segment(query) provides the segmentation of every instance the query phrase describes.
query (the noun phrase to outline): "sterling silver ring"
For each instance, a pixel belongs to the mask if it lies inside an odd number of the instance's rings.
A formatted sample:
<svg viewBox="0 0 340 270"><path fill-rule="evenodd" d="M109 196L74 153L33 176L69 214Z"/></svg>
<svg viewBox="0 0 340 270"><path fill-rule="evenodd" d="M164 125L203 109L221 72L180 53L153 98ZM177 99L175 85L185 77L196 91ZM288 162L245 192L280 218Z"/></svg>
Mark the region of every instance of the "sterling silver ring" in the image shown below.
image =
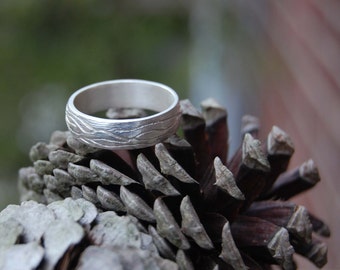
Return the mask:
<svg viewBox="0 0 340 270"><path fill-rule="evenodd" d="M133 149L142 148L154 145L164 140L176 132L179 124L180 116L180 109L178 96L174 90L167 86L159 83L142 80L129 79L125 80L118 80L106 81L89 85L74 92L70 97L67 104L65 113L66 123L71 133L79 140L88 145L103 149ZM112 108L135 108L148 110L156 112L154 114L139 118L123 119L111 119L94 116L95 113L106 110Z"/></svg>

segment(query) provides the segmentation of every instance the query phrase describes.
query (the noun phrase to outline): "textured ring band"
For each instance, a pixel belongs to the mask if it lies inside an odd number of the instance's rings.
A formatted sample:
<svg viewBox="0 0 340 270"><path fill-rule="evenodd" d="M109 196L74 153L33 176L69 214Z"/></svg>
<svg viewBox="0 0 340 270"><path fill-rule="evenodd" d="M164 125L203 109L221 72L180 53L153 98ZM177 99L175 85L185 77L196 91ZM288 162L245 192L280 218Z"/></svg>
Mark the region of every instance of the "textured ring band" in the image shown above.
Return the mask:
<svg viewBox="0 0 340 270"><path fill-rule="evenodd" d="M66 123L71 133L79 140L91 146L104 149L133 149L146 147L157 144L175 133L178 127L180 116L180 109L178 96L174 90L167 86L159 83L141 80L127 79L129 80L120 80L106 81L90 85L80 89L73 93L69 99L66 108ZM136 108L154 111L157 113L145 117L126 119L110 119L93 116L93 114L110 108Z"/></svg>

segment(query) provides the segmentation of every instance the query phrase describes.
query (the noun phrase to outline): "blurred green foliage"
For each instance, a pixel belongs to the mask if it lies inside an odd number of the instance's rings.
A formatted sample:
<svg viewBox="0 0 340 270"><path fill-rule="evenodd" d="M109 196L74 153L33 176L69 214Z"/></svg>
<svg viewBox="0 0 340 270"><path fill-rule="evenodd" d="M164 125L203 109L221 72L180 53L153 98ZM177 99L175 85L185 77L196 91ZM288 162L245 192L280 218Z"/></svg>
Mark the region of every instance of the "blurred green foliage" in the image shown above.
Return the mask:
<svg viewBox="0 0 340 270"><path fill-rule="evenodd" d="M18 167L29 165L28 149L20 149L18 141L25 140L23 133L18 133L23 118L27 96L35 97L33 93L44 91L45 85L58 85L55 91L61 91L65 104L70 93L81 87L94 82L120 78L138 78L157 81L167 84L177 90L181 98L186 96L185 90L188 86L188 48L189 44L188 17L185 10L180 8L152 9L144 7L139 0L139 7L135 6L133 1L96 1L92 0L60 1L49 1L29 0L25 1L1 0L0 5L0 119L1 123L0 142L0 188L2 193L11 194L4 190L4 185L15 186ZM40 102L50 103L52 108L53 99L44 100L36 99ZM10 202L16 202L17 197L10 197ZM4 206L4 202L0 201L0 209ZM40 119L29 119L34 122Z"/></svg>

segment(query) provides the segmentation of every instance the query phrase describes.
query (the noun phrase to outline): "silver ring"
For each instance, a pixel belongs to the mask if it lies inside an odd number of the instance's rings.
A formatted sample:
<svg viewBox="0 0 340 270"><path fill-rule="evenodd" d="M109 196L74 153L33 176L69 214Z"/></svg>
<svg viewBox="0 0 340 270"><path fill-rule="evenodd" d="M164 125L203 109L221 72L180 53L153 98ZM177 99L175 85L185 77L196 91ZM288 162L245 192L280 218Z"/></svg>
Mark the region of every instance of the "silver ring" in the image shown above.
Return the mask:
<svg viewBox="0 0 340 270"><path fill-rule="evenodd" d="M126 79L128 80L117 80L100 82L85 87L78 90L70 96L66 108L66 123L71 133L79 140L91 146L103 149L133 149L142 148L154 145L164 140L176 132L179 124L180 114L179 98L174 90L167 86L159 83L142 80ZM155 111L156 113L145 117L126 119L109 119L92 116L97 112L106 110L110 108L137 108Z"/></svg>

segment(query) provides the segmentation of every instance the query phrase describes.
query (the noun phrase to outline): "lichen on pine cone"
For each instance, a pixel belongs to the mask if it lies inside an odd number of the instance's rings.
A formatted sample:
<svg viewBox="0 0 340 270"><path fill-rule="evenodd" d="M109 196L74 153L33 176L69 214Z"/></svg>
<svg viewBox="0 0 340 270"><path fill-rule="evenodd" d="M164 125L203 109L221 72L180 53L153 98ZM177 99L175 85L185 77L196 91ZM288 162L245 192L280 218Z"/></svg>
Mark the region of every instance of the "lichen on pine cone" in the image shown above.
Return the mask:
<svg viewBox="0 0 340 270"><path fill-rule="evenodd" d="M66 132L54 132L49 143L36 143L29 153L34 166L20 169L19 182L22 201L33 200L49 205L72 196L73 201L86 200L95 205L100 214L115 213L119 216L134 217L139 230L152 238L152 243L155 247L154 256L160 262L158 255L165 259L169 268L173 267L171 260L180 269L268 269L273 265L278 265L283 269L296 269L295 254L303 255L320 268L327 263L327 248L320 237L328 237L330 233L327 225L304 207L287 201L292 197L311 188L320 180L317 168L311 159L297 168L287 171L294 148L291 137L275 125L262 144L259 137L259 120L250 116L243 117L242 129L243 143L228 162L228 140L227 111L210 98L202 103L202 112L197 111L188 100L181 101L182 116L180 130L182 137L176 135L152 147L134 150L113 151L96 149L83 144ZM105 258L97 248L92 232L94 225L89 223L84 230L86 241L82 240L67 247L55 261L66 269L71 266L66 264L72 262L73 266L81 262L88 247L101 258ZM107 251L126 258L116 247ZM102 242L111 237L112 230L102 236ZM25 238L19 238L19 244L25 244ZM138 247L139 252L144 247Z"/></svg>

